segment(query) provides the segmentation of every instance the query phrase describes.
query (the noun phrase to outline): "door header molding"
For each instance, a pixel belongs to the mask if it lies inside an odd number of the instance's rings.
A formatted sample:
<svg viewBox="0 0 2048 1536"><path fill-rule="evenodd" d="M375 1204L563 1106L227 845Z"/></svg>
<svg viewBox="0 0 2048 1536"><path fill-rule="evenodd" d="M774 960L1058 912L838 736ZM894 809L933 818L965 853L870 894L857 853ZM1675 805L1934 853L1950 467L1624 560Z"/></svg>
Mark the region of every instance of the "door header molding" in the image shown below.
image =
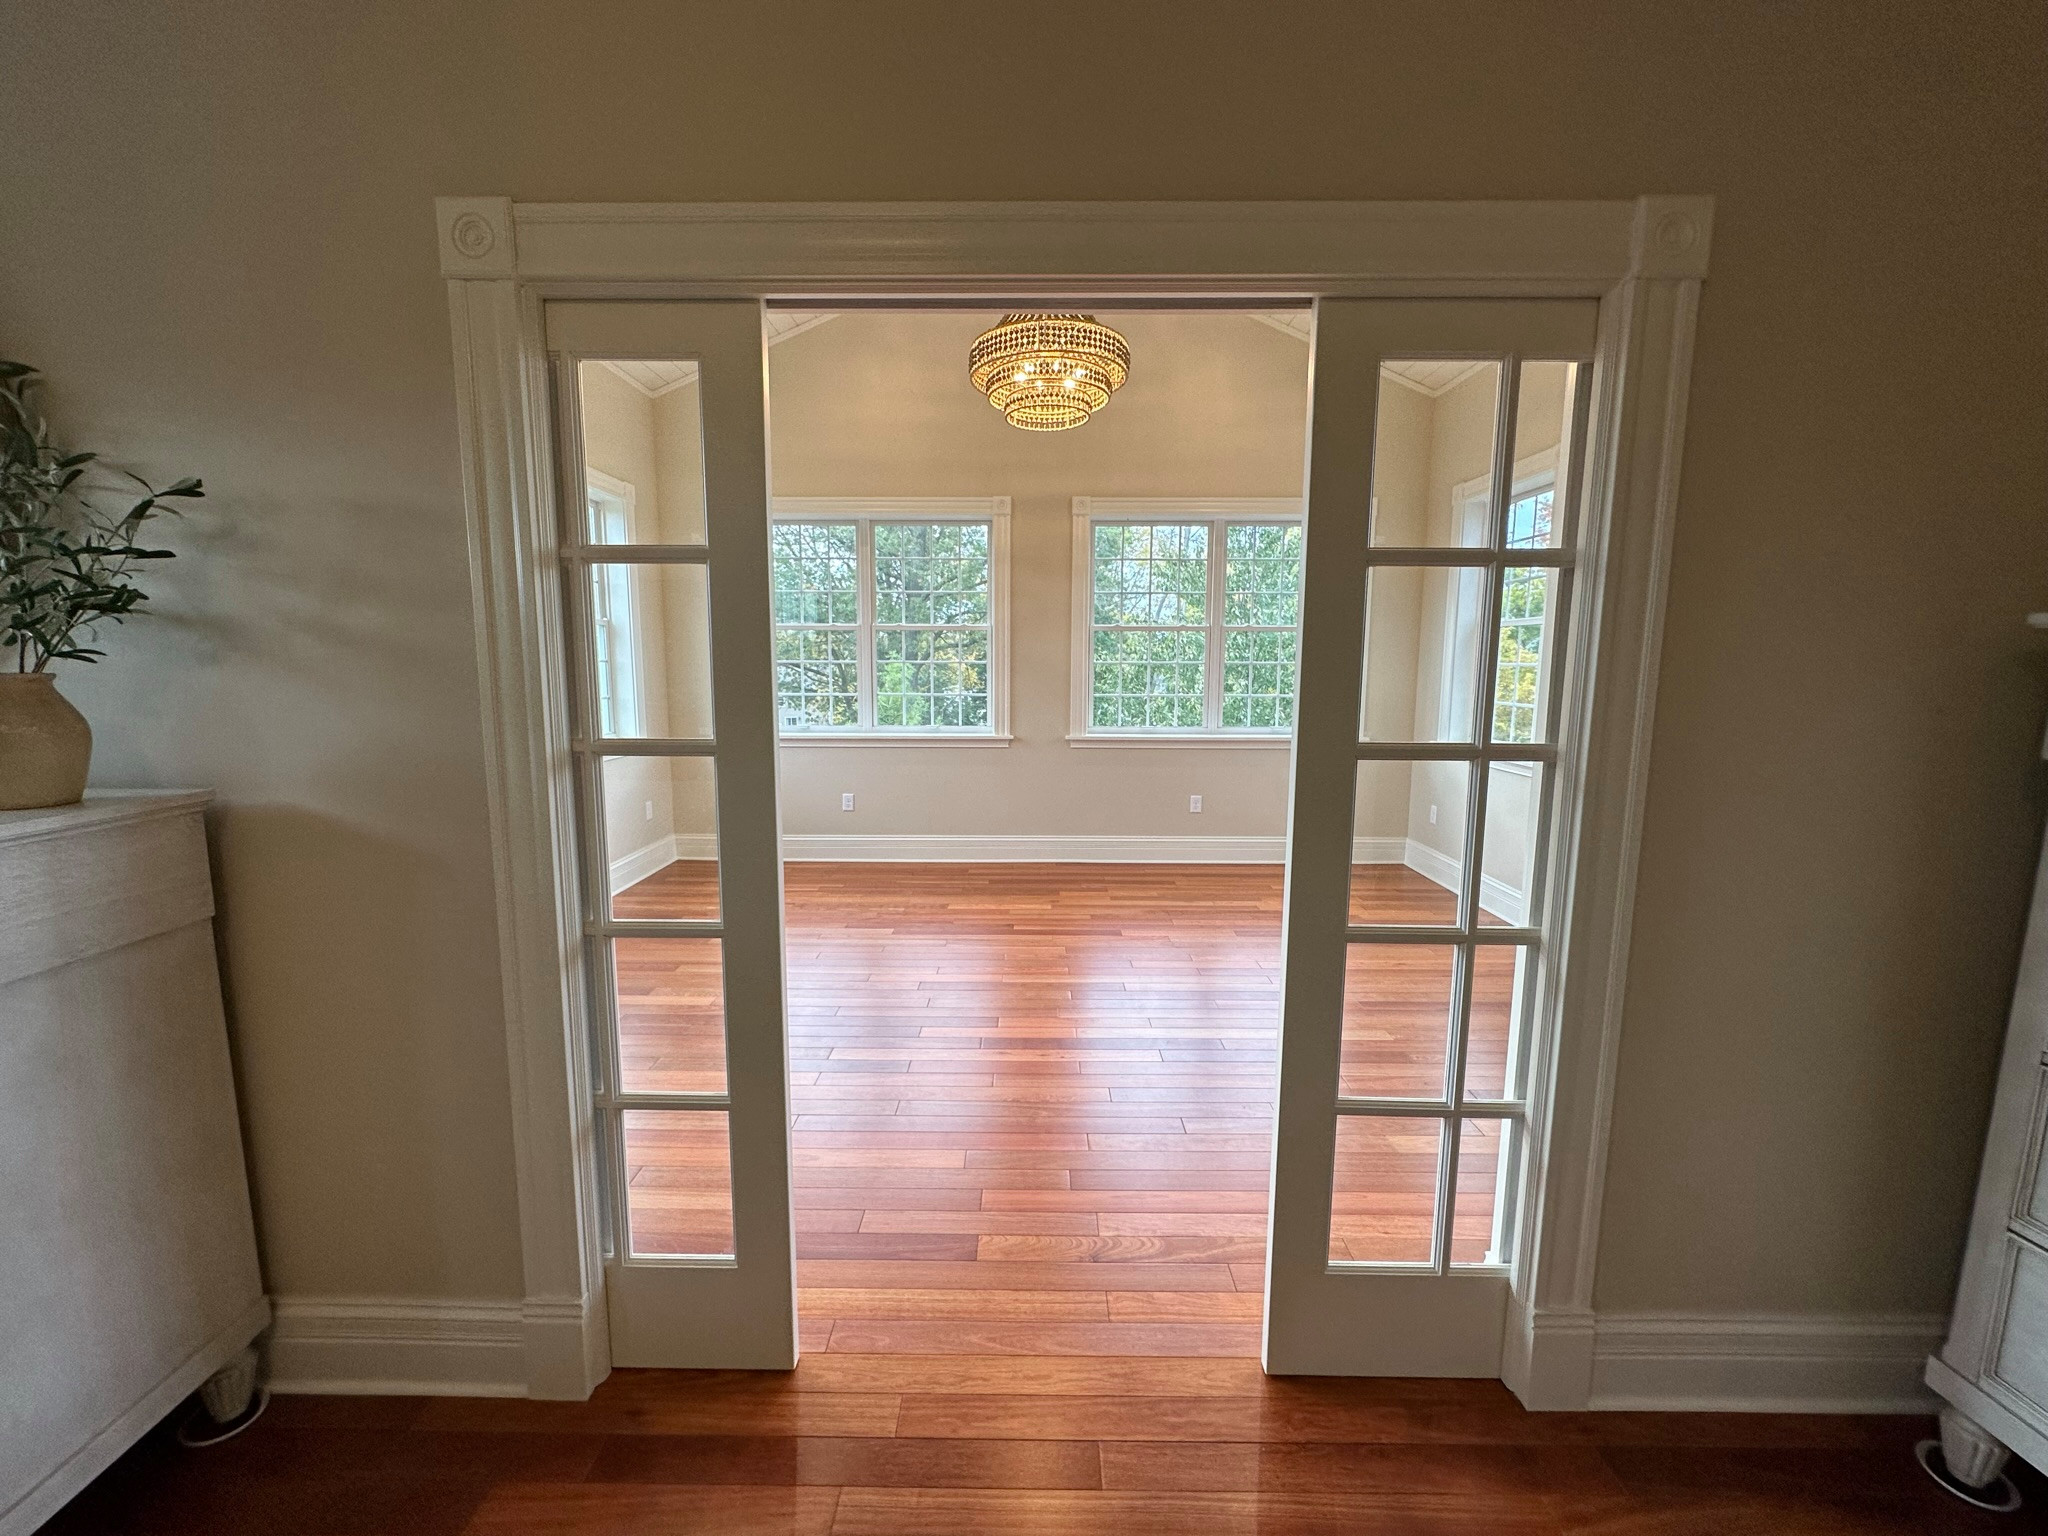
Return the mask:
<svg viewBox="0 0 2048 1536"><path fill-rule="evenodd" d="M1711 246L1712 198L1652 195L1628 201L668 204L519 203L501 196L437 198L442 274L449 279L513 279L545 285L664 284L666 293L741 292L770 296L985 293L994 298L1049 282L1081 282L1101 294L1191 291L1259 296L1600 296L1625 277L1702 278Z"/></svg>

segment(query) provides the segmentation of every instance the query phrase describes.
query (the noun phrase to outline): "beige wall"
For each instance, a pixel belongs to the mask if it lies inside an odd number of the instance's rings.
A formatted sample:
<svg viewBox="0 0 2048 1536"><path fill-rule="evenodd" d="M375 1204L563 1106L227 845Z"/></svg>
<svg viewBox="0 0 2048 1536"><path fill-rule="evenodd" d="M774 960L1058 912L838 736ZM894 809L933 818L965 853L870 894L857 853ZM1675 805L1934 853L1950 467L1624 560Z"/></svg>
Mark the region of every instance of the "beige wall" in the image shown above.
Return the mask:
<svg viewBox="0 0 2048 1536"><path fill-rule="evenodd" d="M1069 743L1073 496L1298 497L1302 492L1309 353L1305 343L1244 315L1127 313L1114 317L1135 355L1131 380L1087 427L1051 435L1011 429L964 381L968 346L996 315L848 313L769 349L773 492L791 496L1007 496L1011 498L1011 747L789 746L781 754L784 831L794 834L941 834L1278 836L1284 828L1287 753L1282 748L1072 748ZM1190 815L1188 795L1204 795L1204 812ZM846 791L856 793L855 813L838 810Z"/></svg>
<svg viewBox="0 0 2048 1536"><path fill-rule="evenodd" d="M171 537L185 556L157 575L160 616L112 636L108 663L65 682L97 726L101 784L212 784L225 953L268 1276L280 1292L487 1296L519 1291L515 1188L445 298L437 273L432 196L485 191L528 199L1565 198L1704 191L1718 197L1713 269L1700 317L1602 1241L1599 1301L1617 1309L1933 1310L1951 1287L2043 804L2038 752L2048 661L2019 616L2048 604L2048 307L2044 12L2037 0L1971 0L1939 7L1646 7L1629 0L1538 0L1511 8L1139 0L1086 18L1086 129L1054 150L989 109L988 78L1013 56L1016 17L943 5L367 3L345 7L20 0L0 11L0 90L12 110L0 197L0 349L49 368L61 426L153 473L202 472L213 494Z"/></svg>

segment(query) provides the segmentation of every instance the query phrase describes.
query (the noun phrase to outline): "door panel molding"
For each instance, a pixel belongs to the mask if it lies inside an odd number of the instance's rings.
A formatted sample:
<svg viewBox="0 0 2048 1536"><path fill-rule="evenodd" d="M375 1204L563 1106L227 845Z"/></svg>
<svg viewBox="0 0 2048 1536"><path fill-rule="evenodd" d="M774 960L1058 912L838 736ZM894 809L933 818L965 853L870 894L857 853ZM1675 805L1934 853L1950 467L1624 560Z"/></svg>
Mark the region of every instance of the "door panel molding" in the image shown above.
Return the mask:
<svg viewBox="0 0 2048 1536"><path fill-rule="evenodd" d="M1600 300L1587 514L1601 519L1608 550L1573 643L1589 647L1597 691L1584 721L1580 779L1560 798L1576 820L1553 840L1580 849L1565 901L1571 951L1554 1038L1541 1046L1531 1083L1532 1171L1496 1369L1533 1407L1582 1407L1591 1387L1592 1287L1694 319L1711 241L1712 199L1697 197L1547 203L627 205L517 204L505 196L437 199L441 271L447 283L484 735L521 1233L528 1390L536 1396L585 1397L609 1369L576 882L567 699L554 670L562 626L542 298L920 296L1344 297L1582 297Z"/></svg>

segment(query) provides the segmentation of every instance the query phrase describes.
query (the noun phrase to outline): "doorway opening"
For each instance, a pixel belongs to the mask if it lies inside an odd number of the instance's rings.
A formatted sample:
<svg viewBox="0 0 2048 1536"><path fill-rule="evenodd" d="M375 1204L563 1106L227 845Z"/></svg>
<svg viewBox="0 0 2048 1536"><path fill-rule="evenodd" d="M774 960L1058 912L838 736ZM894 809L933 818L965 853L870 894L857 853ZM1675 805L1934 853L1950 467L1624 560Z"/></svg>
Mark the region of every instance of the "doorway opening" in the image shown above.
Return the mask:
<svg viewBox="0 0 2048 1536"><path fill-rule="evenodd" d="M1132 347L1131 379L1093 420L1068 433L1018 432L967 386L965 358L994 311L767 310L773 697L779 740L793 1211L802 1348L854 1354L1258 1356L1278 1083L1283 855L1300 646L1311 327L1305 310L1106 311ZM1420 356L1381 364L1371 515L1376 545L1433 553L1369 573L1359 738L1404 748L1358 763L1353 828L1338 1095L1364 1108L1339 1117L1327 1208L1331 1265L1504 1272L1513 1240L1559 628L1560 467L1584 411L1578 362ZM727 996L719 941L671 926L720 919L714 755L652 749L598 759L609 986L622 1105L607 1156L627 1253L713 1263L735 1249L725 1065ZM702 412L694 363L603 359L578 364L585 535L594 545L687 548L704 544ZM711 737L708 599L701 566L623 560L587 569L588 677L600 737L669 742ZM704 1095L699 1113L663 1114L656 1097Z"/></svg>

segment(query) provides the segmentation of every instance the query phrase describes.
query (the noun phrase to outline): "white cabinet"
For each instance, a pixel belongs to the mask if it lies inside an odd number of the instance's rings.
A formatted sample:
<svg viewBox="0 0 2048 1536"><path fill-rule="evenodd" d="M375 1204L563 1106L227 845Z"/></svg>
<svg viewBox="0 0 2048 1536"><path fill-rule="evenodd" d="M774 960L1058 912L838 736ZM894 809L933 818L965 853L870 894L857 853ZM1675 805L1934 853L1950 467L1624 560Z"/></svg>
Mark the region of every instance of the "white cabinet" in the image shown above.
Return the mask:
<svg viewBox="0 0 2048 1536"><path fill-rule="evenodd" d="M0 813L0 1536L32 1531L180 1400L245 1347L267 1325L213 940L213 904L202 816L206 795L95 795L77 807Z"/></svg>
<svg viewBox="0 0 2048 1536"><path fill-rule="evenodd" d="M1925 1379L1951 1406L1942 1417L1951 1470L1964 1471L1964 1461L1990 1476L2003 1458L1991 1440L2048 1471L2048 1159L2042 1148L2048 1125L2048 848L2044 848L2042 869L2037 880L1954 1312L1946 1344L1929 1362Z"/></svg>

